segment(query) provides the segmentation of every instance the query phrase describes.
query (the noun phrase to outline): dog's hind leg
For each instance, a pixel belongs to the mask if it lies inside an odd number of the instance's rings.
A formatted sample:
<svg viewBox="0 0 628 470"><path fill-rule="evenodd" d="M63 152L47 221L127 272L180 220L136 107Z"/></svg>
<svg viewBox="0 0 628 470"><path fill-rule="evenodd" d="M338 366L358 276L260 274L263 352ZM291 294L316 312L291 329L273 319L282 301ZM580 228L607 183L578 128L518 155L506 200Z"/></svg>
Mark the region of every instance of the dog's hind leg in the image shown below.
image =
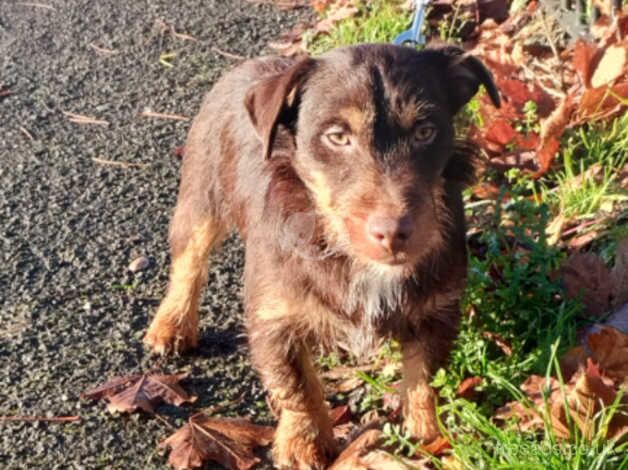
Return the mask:
<svg viewBox="0 0 628 470"><path fill-rule="evenodd" d="M168 290L144 338L144 343L155 352L161 354L180 352L197 346L198 338L198 313L199 299L207 280L208 258L211 249L222 240L226 232L223 222L213 215L207 204L192 200L199 195L194 191L186 191L187 188L182 188L171 225L170 242L172 261Z"/></svg>

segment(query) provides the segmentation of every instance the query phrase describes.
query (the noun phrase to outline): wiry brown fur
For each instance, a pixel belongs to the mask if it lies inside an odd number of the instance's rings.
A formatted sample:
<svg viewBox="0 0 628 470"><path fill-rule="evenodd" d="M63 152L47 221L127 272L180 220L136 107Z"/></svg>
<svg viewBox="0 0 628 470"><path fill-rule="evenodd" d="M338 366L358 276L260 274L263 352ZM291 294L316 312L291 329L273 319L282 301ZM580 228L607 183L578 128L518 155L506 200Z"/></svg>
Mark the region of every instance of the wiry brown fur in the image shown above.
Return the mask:
<svg viewBox="0 0 628 470"><path fill-rule="evenodd" d="M196 346L198 297L205 280L207 254L228 229L235 226L247 244L244 281L248 336L253 361L280 417L274 448L275 465L284 468L323 468L333 452L333 440L323 393L309 354L311 346L340 347L365 355L384 337L394 337L402 344L406 427L419 438L432 439L437 433L433 390L428 386L431 375L444 362L457 331L466 268L465 233L461 189L471 178L473 150L455 143L451 119L460 107L484 84L497 105L498 97L489 75L477 60L463 55L457 48L419 53L408 48L380 45L367 45L334 51L315 60L264 58L245 63L223 77L210 92L192 126L186 146L179 196L171 230L173 265L169 290L144 341L159 353ZM373 214L395 220L411 220L412 229L399 248L384 250L368 233ZM325 139L326 131L340 126L351 138L351 146L336 147ZM415 139L415 131L427 121L438 130L430 144Z"/></svg>

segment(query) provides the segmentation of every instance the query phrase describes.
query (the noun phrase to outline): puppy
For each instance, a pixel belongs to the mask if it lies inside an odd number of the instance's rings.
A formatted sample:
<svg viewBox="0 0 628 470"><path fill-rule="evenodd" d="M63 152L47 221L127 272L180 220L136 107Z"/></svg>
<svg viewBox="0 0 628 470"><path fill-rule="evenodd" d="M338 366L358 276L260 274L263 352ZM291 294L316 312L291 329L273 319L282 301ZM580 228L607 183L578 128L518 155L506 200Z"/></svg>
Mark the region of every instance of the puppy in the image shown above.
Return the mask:
<svg viewBox="0 0 628 470"><path fill-rule="evenodd" d="M438 435L431 375L446 359L459 324L459 300L464 289L466 268L465 229L461 190L472 174L472 150L455 141L452 118L483 84L496 107L500 99L489 72L478 60L453 47L418 52L410 48L387 45L362 45L333 51L314 59L263 58L246 62L225 75L209 93L192 125L186 145L179 193L170 233L172 264L168 291L143 341L158 354L180 351L197 346L199 296L206 282L208 254L235 227L247 245L244 282L248 337L252 360L280 417L273 447L274 464L281 468L323 468L334 454L334 441L323 393L309 353L312 346L347 348L363 355L389 336L400 342L403 356L403 395L405 427L417 438L429 440Z"/></svg>

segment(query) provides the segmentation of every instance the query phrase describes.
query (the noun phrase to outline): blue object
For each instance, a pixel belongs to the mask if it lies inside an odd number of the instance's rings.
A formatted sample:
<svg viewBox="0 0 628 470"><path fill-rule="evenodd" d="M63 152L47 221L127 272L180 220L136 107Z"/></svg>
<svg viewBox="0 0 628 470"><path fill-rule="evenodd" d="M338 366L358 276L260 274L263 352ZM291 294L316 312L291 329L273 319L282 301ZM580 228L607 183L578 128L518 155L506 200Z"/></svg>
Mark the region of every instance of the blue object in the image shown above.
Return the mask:
<svg viewBox="0 0 628 470"><path fill-rule="evenodd" d="M426 43L426 39L422 32L422 27L425 19L425 15L427 7L431 0L414 0L416 11L413 20L412 25L410 29L401 33L394 39L393 43L397 45L411 44L414 45L423 45Z"/></svg>

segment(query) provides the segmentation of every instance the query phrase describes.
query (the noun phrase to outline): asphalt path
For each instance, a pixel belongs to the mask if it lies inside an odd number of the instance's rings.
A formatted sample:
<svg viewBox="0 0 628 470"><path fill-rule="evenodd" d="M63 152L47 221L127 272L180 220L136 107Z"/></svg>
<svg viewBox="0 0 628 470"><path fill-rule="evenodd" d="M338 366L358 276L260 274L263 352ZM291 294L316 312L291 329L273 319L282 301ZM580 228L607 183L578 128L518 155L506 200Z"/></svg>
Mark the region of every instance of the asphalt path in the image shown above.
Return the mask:
<svg viewBox="0 0 628 470"><path fill-rule="evenodd" d="M189 121L144 117L140 113L166 113L192 118L210 86L235 60L223 53L252 57L262 53L266 43L309 12L277 10L271 5L238 0L168 0L129 2L109 0L43 0L39 3L0 0L0 416L80 416L80 421L66 425L47 422L0 422L0 468L107 468L138 469L165 468L165 460L155 445L173 431L163 421L142 415L115 417L106 412L104 404L80 400L79 393L113 376L151 370L191 372L185 387L200 398L191 408L159 407L159 413L176 428L194 411L210 409L227 416L248 416L259 423L269 419L263 392L249 364L242 322L241 286L242 248L234 236L213 256L207 291L202 300L200 349L192 355L164 360L152 358L144 351L140 340L165 290L168 269L167 226L175 202L180 161L172 152L184 143ZM132 275L127 269L130 262L141 255L151 261L148 269Z"/></svg>

